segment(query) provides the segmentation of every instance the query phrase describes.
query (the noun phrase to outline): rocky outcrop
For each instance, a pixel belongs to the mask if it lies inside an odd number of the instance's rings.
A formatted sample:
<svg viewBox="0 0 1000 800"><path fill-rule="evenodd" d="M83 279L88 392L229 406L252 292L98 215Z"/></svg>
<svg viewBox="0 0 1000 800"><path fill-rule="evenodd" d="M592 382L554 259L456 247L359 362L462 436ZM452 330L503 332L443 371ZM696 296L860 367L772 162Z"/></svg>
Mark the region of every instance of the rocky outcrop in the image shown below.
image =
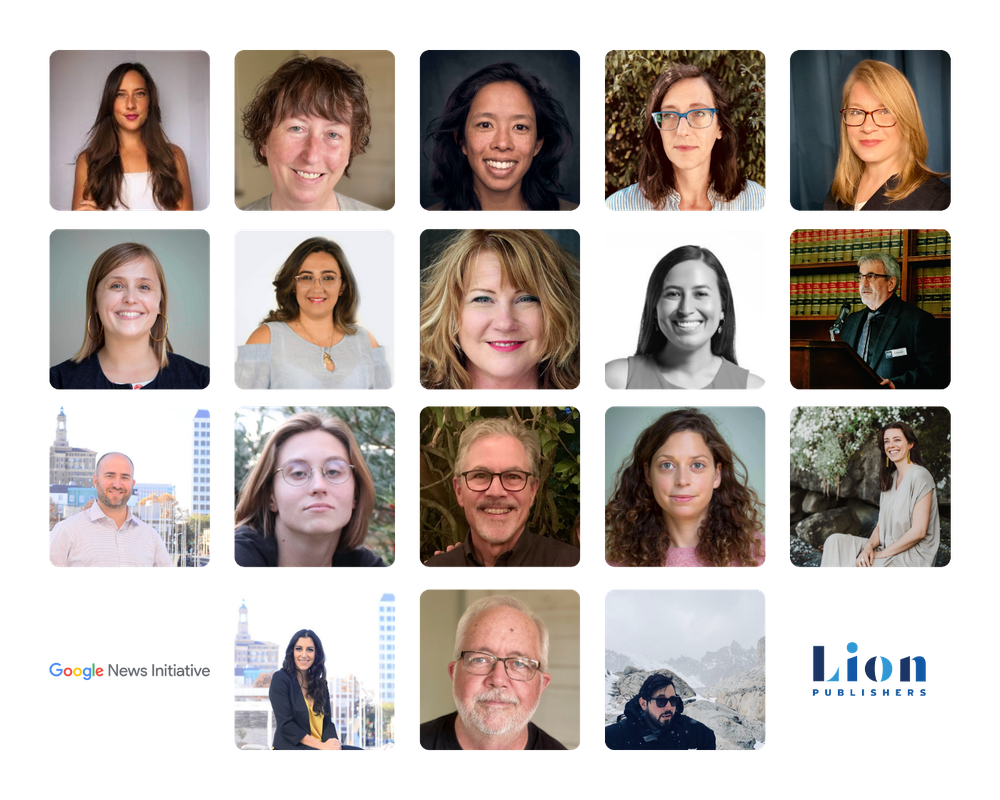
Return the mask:
<svg viewBox="0 0 1000 800"><path fill-rule="evenodd" d="M628 700L636 696L647 678L653 674L661 674L666 675L672 679L676 693L686 701L695 697L695 692L687 682L668 669L661 669L653 671L643 671L626 668L626 672L622 673L611 691L609 699L610 705L617 709L617 713L623 713L624 707Z"/></svg>
<svg viewBox="0 0 1000 800"><path fill-rule="evenodd" d="M790 495L790 522L793 524L802 519L805 515L802 509L802 503L808 491L792 485Z"/></svg>
<svg viewBox="0 0 1000 800"><path fill-rule="evenodd" d="M702 694L720 704L728 707L753 721L764 722L765 718L765 637L761 637L757 646L757 662L755 666L744 672L729 678L707 689L703 690Z"/></svg>
<svg viewBox="0 0 1000 800"><path fill-rule="evenodd" d="M684 713L708 726L716 735L716 745L718 750L753 750L756 743L766 741L763 722L751 720L736 711L721 704L701 700L696 703L685 704Z"/></svg>
<svg viewBox="0 0 1000 800"><path fill-rule="evenodd" d="M854 511L860 521L861 527L859 535L865 537L869 536L878 522L879 511L878 507L861 500L853 498L849 498L844 502L844 506Z"/></svg>
<svg viewBox="0 0 1000 800"><path fill-rule="evenodd" d="M827 537L833 533L842 533L856 535L860 532L861 523L854 511L848 508L836 508L814 514L806 518L795 525L796 536L817 548L821 548Z"/></svg>
<svg viewBox="0 0 1000 800"><path fill-rule="evenodd" d="M814 514L834 508L837 504L837 499L827 494L820 492L810 491L805 494L802 503L802 511L807 515Z"/></svg>

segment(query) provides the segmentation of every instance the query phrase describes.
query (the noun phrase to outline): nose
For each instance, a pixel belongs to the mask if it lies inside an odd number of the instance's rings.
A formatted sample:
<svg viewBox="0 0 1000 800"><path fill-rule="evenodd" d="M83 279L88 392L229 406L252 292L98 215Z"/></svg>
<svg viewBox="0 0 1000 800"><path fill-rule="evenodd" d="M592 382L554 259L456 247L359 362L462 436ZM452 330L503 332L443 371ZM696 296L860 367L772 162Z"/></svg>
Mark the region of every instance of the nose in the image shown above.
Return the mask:
<svg viewBox="0 0 1000 800"><path fill-rule="evenodd" d="M514 331L518 326L518 322L512 305L502 301L497 304L497 309L491 326L496 330L501 331Z"/></svg>
<svg viewBox="0 0 1000 800"><path fill-rule="evenodd" d="M675 485L680 486L685 486L689 484L690 478L687 468L682 466L677 468L674 475Z"/></svg>
<svg viewBox="0 0 1000 800"><path fill-rule="evenodd" d="M311 134L303 145L301 156L307 163L317 163L321 158L321 149L322 145L320 136L312 136Z"/></svg>
<svg viewBox="0 0 1000 800"><path fill-rule="evenodd" d="M323 476L321 468L314 468L307 484L310 494L325 493L329 484Z"/></svg>
<svg viewBox="0 0 1000 800"><path fill-rule="evenodd" d="M126 107L129 109L134 109L136 106L136 100L135 96L131 94L126 94Z"/></svg>
<svg viewBox="0 0 1000 800"><path fill-rule="evenodd" d="M497 127L493 137L492 145L493 149L500 150L508 150L513 148L509 131L502 127Z"/></svg>
<svg viewBox="0 0 1000 800"><path fill-rule="evenodd" d="M123 302L130 304L137 302L137 295L135 287L130 286L125 289L123 297Z"/></svg>
<svg viewBox="0 0 1000 800"><path fill-rule="evenodd" d="M869 133L874 132L877 127L878 127L875 122L873 114L867 114L862 124L862 129L865 133Z"/></svg>
<svg viewBox="0 0 1000 800"><path fill-rule="evenodd" d="M498 660L493 669L486 677L485 683L489 686L510 687L510 679L506 672L503 662Z"/></svg>
<svg viewBox="0 0 1000 800"><path fill-rule="evenodd" d="M681 296L678 305L678 315L685 316L693 310L691 307L691 299L687 292L681 293Z"/></svg>

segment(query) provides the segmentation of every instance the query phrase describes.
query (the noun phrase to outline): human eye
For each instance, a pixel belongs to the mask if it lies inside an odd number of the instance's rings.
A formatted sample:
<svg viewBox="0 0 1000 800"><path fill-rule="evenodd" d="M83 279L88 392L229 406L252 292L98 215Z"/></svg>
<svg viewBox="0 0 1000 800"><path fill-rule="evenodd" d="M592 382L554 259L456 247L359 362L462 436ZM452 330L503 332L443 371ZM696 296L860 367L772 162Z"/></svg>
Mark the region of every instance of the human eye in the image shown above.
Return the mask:
<svg viewBox="0 0 1000 800"><path fill-rule="evenodd" d="M303 130L303 126L299 125L290 125L288 129L290 132L297 133Z"/></svg>
<svg viewBox="0 0 1000 800"><path fill-rule="evenodd" d="M123 284L119 281L115 281L108 285L108 289L116 291L121 290L124 288Z"/></svg>
<svg viewBox="0 0 1000 800"><path fill-rule="evenodd" d="M703 461L696 461L692 463L692 468L700 470L706 468L707 464Z"/></svg>
<svg viewBox="0 0 1000 800"><path fill-rule="evenodd" d="M529 294L525 294L518 297L515 302L520 303L539 303L540 301L538 297L534 295Z"/></svg>
<svg viewBox="0 0 1000 800"><path fill-rule="evenodd" d="M514 129L519 132L529 132L531 127L526 124L521 123L514 125Z"/></svg>
<svg viewBox="0 0 1000 800"><path fill-rule="evenodd" d="M703 289L696 292L696 297L702 298L706 298L710 296L710 291Z"/></svg>
<svg viewBox="0 0 1000 800"><path fill-rule="evenodd" d="M668 460L664 460L658 464L658 468L663 471L668 471L674 468L674 463Z"/></svg>
<svg viewBox="0 0 1000 800"><path fill-rule="evenodd" d="M334 131L330 131L327 133L328 139L335 140L343 138L341 133Z"/></svg>
<svg viewBox="0 0 1000 800"><path fill-rule="evenodd" d="M673 123L679 121L679 115L674 112L661 112L661 122Z"/></svg>
<svg viewBox="0 0 1000 800"><path fill-rule="evenodd" d="M305 464L300 462L293 462L285 467L285 471L288 477L295 479L304 479L308 478L310 471L309 467Z"/></svg>
<svg viewBox="0 0 1000 800"><path fill-rule="evenodd" d="M491 659L488 655L476 653L466 653L466 661L471 665L481 665L489 663Z"/></svg>
<svg viewBox="0 0 1000 800"><path fill-rule="evenodd" d="M668 289L665 289L662 296L665 298L674 299L679 298L681 294L679 290L672 288Z"/></svg>
<svg viewBox="0 0 1000 800"><path fill-rule="evenodd" d="M493 302L493 297L486 295L477 295L470 298L470 302L474 304L488 304Z"/></svg>
<svg viewBox="0 0 1000 800"><path fill-rule="evenodd" d="M330 286L334 284L339 280L338 276L332 275L323 275L321 278L321 282L323 285Z"/></svg>
<svg viewBox="0 0 1000 800"><path fill-rule="evenodd" d="M332 461L326 463L324 466L324 472L327 477L337 477L342 475L348 467L348 465L341 461Z"/></svg>
<svg viewBox="0 0 1000 800"><path fill-rule="evenodd" d="M690 112L689 116L691 116L697 120L701 120L705 119L708 115L708 111L703 109L699 109Z"/></svg>
<svg viewBox="0 0 1000 800"><path fill-rule="evenodd" d="M149 283L143 283L139 284L139 288L143 291L152 291L154 287Z"/></svg>

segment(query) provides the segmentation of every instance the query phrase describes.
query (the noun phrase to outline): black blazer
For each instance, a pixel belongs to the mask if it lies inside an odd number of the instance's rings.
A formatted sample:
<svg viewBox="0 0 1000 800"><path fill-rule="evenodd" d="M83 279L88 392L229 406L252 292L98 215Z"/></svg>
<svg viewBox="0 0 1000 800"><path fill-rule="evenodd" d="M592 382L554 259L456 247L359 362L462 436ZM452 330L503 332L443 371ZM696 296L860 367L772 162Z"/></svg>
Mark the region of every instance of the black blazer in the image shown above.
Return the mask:
<svg viewBox="0 0 1000 800"><path fill-rule="evenodd" d="M269 691L269 696L275 719L275 732L272 746L276 750L316 750L301 743L303 737L311 734L309 719L309 710L297 681L293 680L282 668L272 675ZM322 741L338 738L328 697L324 710Z"/></svg>
<svg viewBox="0 0 1000 800"><path fill-rule="evenodd" d="M945 388L950 382L950 361L936 329L934 316L904 302L894 294L879 308L887 314L878 333L870 343L868 350L868 363L880 377L890 379L897 388ZM867 311L867 308L849 315L844 324L841 341L848 343L856 352Z"/></svg>
<svg viewBox="0 0 1000 800"><path fill-rule="evenodd" d="M885 211L944 210L950 206L950 187L938 178L930 178L908 196L892 203L884 196L893 181L889 179L866 203L860 211ZM824 202L823 210L853 210L853 205L845 205L833 197L831 189Z"/></svg>

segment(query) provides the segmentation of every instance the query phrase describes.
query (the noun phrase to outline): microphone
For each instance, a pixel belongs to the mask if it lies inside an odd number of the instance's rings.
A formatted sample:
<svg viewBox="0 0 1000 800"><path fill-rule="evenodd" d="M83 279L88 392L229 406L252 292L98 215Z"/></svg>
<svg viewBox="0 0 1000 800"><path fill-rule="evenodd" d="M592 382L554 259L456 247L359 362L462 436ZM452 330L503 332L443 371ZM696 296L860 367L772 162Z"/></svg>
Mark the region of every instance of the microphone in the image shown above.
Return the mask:
<svg viewBox="0 0 1000 800"><path fill-rule="evenodd" d="M836 341L835 335L840 335L844 322L850 313L851 307L846 301L842 305L837 318L829 329L830 333L831 341Z"/></svg>

